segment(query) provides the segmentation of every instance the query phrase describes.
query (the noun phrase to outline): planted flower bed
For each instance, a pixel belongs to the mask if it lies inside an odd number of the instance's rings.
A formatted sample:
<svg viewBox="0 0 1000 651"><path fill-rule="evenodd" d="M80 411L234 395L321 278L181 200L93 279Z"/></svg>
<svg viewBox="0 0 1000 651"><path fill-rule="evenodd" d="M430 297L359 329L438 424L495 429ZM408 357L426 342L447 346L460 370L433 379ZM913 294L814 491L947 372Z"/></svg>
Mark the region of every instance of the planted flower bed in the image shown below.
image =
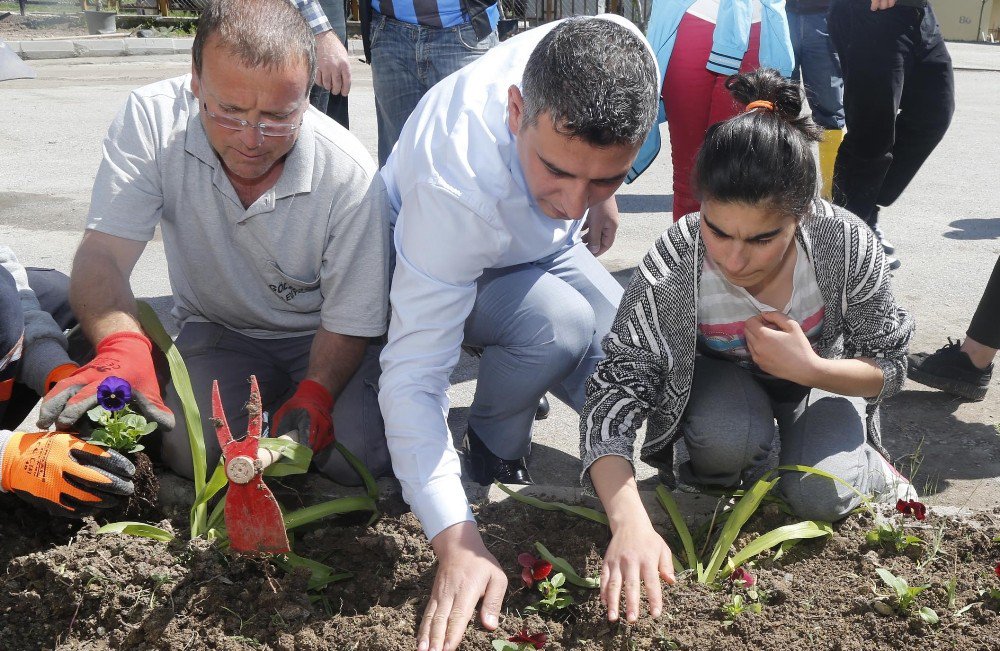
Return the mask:
<svg viewBox="0 0 1000 651"><path fill-rule="evenodd" d="M510 501L483 507L477 514L488 546L506 570L511 585L498 632L470 628L463 649L720 649L800 648L813 649L996 649L1000 626L1000 593L998 528L989 514L962 521L927 514L924 520L900 512L862 512L833 527L831 537L803 541L778 555L776 548L714 583L698 583L696 572L679 573L677 586L665 590L664 615L655 622L644 617L635 625L608 625L597 590L563 580L551 608L539 607L558 574L569 575L545 556L561 558L584 583L598 574L609 531L600 524ZM435 560L416 520L399 500L382 500L383 517L374 524L325 520L298 529L295 551L351 576L312 591L307 567L287 573L266 560L230 555L203 538L158 541L119 534L99 535L92 520L77 526L43 516L4 495L0 498L5 518L0 530L0 559L6 571L0 581L0 637L4 649L361 649L374 651L412 649L415 630L434 577ZM765 533L791 523L775 504L767 504L747 523L733 548L742 549ZM181 517L159 524L181 532L188 523ZM896 528L901 535L872 533ZM933 611L937 623L928 620L925 609ZM532 586L525 580L530 559ZM672 540L673 526L662 531Z"/></svg>

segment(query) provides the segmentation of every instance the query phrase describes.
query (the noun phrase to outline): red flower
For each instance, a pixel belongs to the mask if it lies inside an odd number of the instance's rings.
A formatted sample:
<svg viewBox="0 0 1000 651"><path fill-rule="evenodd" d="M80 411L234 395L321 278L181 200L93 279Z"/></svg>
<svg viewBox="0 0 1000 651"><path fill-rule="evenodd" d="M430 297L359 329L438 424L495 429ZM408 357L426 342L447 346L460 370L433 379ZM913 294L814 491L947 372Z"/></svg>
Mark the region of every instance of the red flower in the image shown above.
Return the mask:
<svg viewBox="0 0 1000 651"><path fill-rule="evenodd" d="M1000 563L997 563L995 567L995 573L999 578L1000 576Z"/></svg>
<svg viewBox="0 0 1000 651"><path fill-rule="evenodd" d="M896 507L897 511L905 515L913 515L916 519L921 521L926 519L926 506L922 503L916 500L910 500L908 501L900 499L897 502Z"/></svg>
<svg viewBox="0 0 1000 651"><path fill-rule="evenodd" d="M742 582L742 587L751 587L755 584L756 580L753 574L743 567L742 566L738 568L731 574L730 579L733 583Z"/></svg>
<svg viewBox="0 0 1000 651"><path fill-rule="evenodd" d="M536 650L543 648L547 641L547 636L545 633L529 634L526 629L523 629L513 636L509 637L508 641L520 644L531 644Z"/></svg>
<svg viewBox="0 0 1000 651"><path fill-rule="evenodd" d="M532 587L535 581L539 581L548 577L552 570L552 564L546 561L535 557L529 553L521 553L517 559L519 564L522 568L521 577L525 587Z"/></svg>

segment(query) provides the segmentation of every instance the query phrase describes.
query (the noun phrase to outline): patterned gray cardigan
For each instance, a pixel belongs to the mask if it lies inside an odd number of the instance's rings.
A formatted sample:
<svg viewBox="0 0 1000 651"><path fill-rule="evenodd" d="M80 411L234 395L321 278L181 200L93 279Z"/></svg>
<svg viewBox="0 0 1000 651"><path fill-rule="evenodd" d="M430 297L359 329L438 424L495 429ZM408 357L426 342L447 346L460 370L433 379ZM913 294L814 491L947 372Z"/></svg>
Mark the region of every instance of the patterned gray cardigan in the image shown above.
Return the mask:
<svg viewBox="0 0 1000 651"><path fill-rule="evenodd" d="M606 356L588 381L586 402L581 413L581 482L590 490L594 490L587 470L601 456L618 455L632 462L636 432L645 419L648 427L640 458L667 471L668 484L673 471L673 444L681 435L679 424L689 398L695 360L698 289L705 249L701 240L699 213L693 213L680 220L659 237L637 268L624 295L611 330L602 343ZM884 454L879 431L878 408L882 400L899 392L905 379L907 350L914 328L913 320L894 300L881 246L864 223L850 212L818 199L813 205L812 214L802 219L796 234L812 262L825 306L823 325L817 351L825 359L872 357L884 372L884 386L879 396L868 399L867 433L870 444Z"/></svg>

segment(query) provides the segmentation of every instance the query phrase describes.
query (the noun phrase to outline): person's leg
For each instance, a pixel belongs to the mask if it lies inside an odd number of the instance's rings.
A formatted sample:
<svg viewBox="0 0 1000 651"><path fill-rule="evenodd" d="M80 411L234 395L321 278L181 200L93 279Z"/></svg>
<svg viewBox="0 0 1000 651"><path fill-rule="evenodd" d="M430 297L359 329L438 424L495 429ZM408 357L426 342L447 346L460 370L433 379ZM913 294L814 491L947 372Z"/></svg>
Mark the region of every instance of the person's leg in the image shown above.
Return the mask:
<svg viewBox="0 0 1000 651"><path fill-rule="evenodd" d="M428 89L446 77L481 57L499 42L496 29L483 39L477 39L474 29L471 24L465 24L460 26L442 29L428 30L428 39L426 52L427 76L425 82Z"/></svg>
<svg viewBox="0 0 1000 651"><path fill-rule="evenodd" d="M568 249L534 264L565 282L580 294L589 305L594 315L594 330L589 347L580 364L553 389L553 393L579 413L585 400L586 381L593 373L597 364L604 356L601 344L605 336L609 333L623 295L623 288L582 242Z"/></svg>
<svg viewBox="0 0 1000 651"><path fill-rule="evenodd" d="M426 90L420 76L417 60L417 43L421 28L375 14L372 19L371 34L371 67L373 88L375 96L378 127L378 161L380 166L384 164L397 140L406 120Z"/></svg>
<svg viewBox="0 0 1000 651"><path fill-rule="evenodd" d="M895 138L896 116L900 100L906 68L912 65L912 20L904 7L873 12L863 3L852 0L838 0L832 5L828 21L829 32L840 58L844 84L844 106L847 131L835 162L833 201L853 212L875 229L877 217L876 202L892 160L892 149Z"/></svg>
<svg viewBox="0 0 1000 651"><path fill-rule="evenodd" d="M843 83L839 57L829 36L825 12L814 12L801 15L798 20L803 32L800 59L801 75L814 121L825 130L819 148L820 173L822 182L821 193L825 199L832 199L833 174L836 157L843 138L843 129L845 122L843 99Z"/></svg>
<svg viewBox="0 0 1000 651"><path fill-rule="evenodd" d="M344 3L340 0L319 0L321 6L334 31L346 48L348 44L347 40L346 17ZM312 102L318 109L337 122L346 129L349 129L348 108L348 96L340 94L332 95L327 91L325 100L321 106L316 102ZM313 91L317 90L314 85Z"/></svg>
<svg viewBox="0 0 1000 651"><path fill-rule="evenodd" d="M866 440L866 404L864 398L846 397L813 388L804 399L797 403L778 403L774 405L781 438L780 465L810 466L839 477L849 486L818 475L790 471L784 473L780 482L782 496L796 517L832 522L844 517L860 504L861 497L851 486L861 493L892 501L905 496L915 497L911 487Z"/></svg>
<svg viewBox="0 0 1000 651"><path fill-rule="evenodd" d="M571 400L560 385L576 369L587 354L594 338L595 328L594 309L580 293L566 282L540 268L527 264L508 268L487 270L479 280L476 302L465 326L465 344L483 349L474 401L469 412L469 426L492 454L509 461L527 456L530 447L531 429L540 396L550 390L562 399Z"/></svg>
<svg viewBox="0 0 1000 651"><path fill-rule="evenodd" d="M691 179L696 154L702 143L709 124L709 114L716 75L705 68L711 50L714 27L712 23L686 14L680 22L674 47L665 73L662 94L670 139L670 152L673 169L673 220L677 221L686 214L697 211L700 205L694 196Z"/></svg>
<svg viewBox="0 0 1000 651"><path fill-rule="evenodd" d="M229 330L221 325L193 322L185 325L174 342L184 359L190 376L192 388L200 414L203 437L205 442L208 476L213 472L222 453L212 421L212 385L218 380L221 400L228 424L235 439L246 435L248 417L245 406L249 395L249 377L257 376L264 412L273 414L292 389L293 383L287 372L276 364L271 352L274 348L302 344L287 340L256 340ZM162 460L176 473L187 478L193 478L193 467L186 423L180 401L172 382L168 382L164 390L165 402L175 415L177 425L162 437Z"/></svg>
<svg viewBox="0 0 1000 651"><path fill-rule="evenodd" d="M887 172L877 199L878 206L889 206L901 195L927 158L943 138L950 124L955 106L952 62L932 9L929 5L925 10L906 8L910 11L924 13L919 25L920 41L914 46L914 64L907 69L896 122L896 135L892 153L892 162Z"/></svg>
<svg viewBox="0 0 1000 651"><path fill-rule="evenodd" d="M24 317L14 277L4 268L0 266L0 419L3 419L5 429L9 429L6 415L15 385L15 381L19 368L24 329Z"/></svg>
<svg viewBox="0 0 1000 651"><path fill-rule="evenodd" d="M1000 259L999 257L972 319L967 336L982 345L991 349L996 353L996 349L1000 349Z"/></svg>
<svg viewBox="0 0 1000 651"><path fill-rule="evenodd" d="M35 294L41 309L50 314L60 329L67 330L78 324L69 304L69 278L61 272L50 268L36 268L28 267L26 271L29 285ZM34 408L41 397L33 389L20 381L16 381L9 394L6 412L0 415L0 427L10 429L21 424ZM92 354L92 349L82 335L78 337L80 345L73 346L70 350L72 360L83 364ZM0 395L4 395L1 387Z"/></svg>
<svg viewBox="0 0 1000 651"><path fill-rule="evenodd" d="M332 414L335 439L361 460L374 477L392 476L391 463L386 441L384 424L378 402L378 382L381 371L378 359L382 346L369 345L359 367L337 398ZM353 486L363 484L362 480L340 452L332 446L315 454L313 463L320 472L340 484ZM304 368L293 373L296 380L301 380L305 373Z"/></svg>
<svg viewBox="0 0 1000 651"><path fill-rule="evenodd" d="M951 341L933 353L915 353L908 356L908 377L913 381L975 401L984 400L991 381L995 360L1000 344L1000 258L998 258L986 288L981 298L968 329L965 341L960 344Z"/></svg>
<svg viewBox="0 0 1000 651"><path fill-rule="evenodd" d="M698 355L696 359L690 396L682 419L681 428L690 459L681 466L680 477L683 483L730 488L738 486L744 479L756 475L769 456L775 436L775 425L769 397L751 373L733 363Z"/></svg>

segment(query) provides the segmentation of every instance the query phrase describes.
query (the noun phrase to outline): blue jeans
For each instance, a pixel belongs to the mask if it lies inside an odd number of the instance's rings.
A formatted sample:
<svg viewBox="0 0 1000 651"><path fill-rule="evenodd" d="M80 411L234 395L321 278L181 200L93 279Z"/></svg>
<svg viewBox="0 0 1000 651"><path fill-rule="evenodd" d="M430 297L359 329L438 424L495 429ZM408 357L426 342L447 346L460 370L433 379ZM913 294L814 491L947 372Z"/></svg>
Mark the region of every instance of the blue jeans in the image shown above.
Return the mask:
<svg viewBox="0 0 1000 651"><path fill-rule="evenodd" d="M495 30L482 40L477 39L471 23L445 28L418 25L404 22L373 12L371 30L371 63L378 124L378 157L380 166L384 164L397 140L407 119L422 97L434 84L478 58L499 42Z"/></svg>
<svg viewBox="0 0 1000 651"><path fill-rule="evenodd" d="M310 103L345 128L349 128L348 95L331 95L329 91L321 86L314 84L311 89L310 96ZM335 32L343 44L347 47L347 36L345 10L343 0L319 0L322 8Z"/></svg>
<svg viewBox="0 0 1000 651"><path fill-rule="evenodd" d="M814 121L825 129L842 129L846 123L843 102L844 88L840 60L828 33L826 12L819 11L808 13L787 13L790 34L795 60L793 79L803 81Z"/></svg>
<svg viewBox="0 0 1000 651"><path fill-rule="evenodd" d="M621 286L582 242L535 262L484 271L477 283L477 297L472 311L465 324L464 344L483 349L475 396L469 412L468 424L493 453L505 459L515 459L528 455L533 421L540 397L549 391L578 412L583 407L586 382L603 356L601 341L609 331L623 293Z"/></svg>

